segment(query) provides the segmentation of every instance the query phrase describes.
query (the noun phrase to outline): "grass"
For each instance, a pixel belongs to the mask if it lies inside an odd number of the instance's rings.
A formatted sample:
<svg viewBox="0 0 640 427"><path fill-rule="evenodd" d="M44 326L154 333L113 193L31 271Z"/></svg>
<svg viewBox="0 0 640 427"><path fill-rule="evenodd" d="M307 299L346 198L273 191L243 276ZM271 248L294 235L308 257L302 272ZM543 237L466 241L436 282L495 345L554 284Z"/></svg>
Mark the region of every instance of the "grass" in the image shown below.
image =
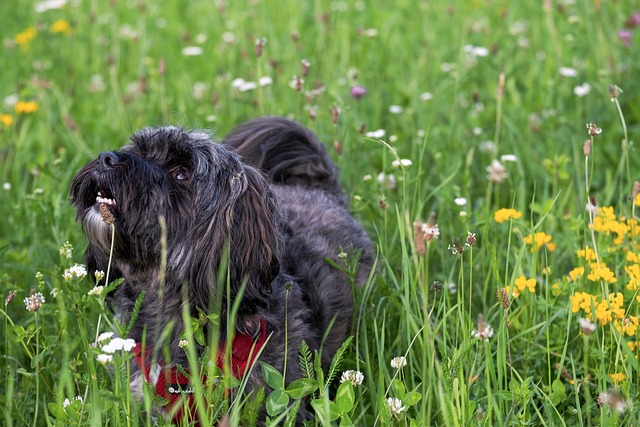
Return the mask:
<svg viewBox="0 0 640 427"><path fill-rule="evenodd" d="M639 165L636 146L640 109L637 103L640 35L629 20L634 11L627 2L575 1L398 1L390 3L340 1L274 2L82 1L38 13L34 7L41 2L10 0L1 3L4 68L0 77L0 202L0 288L5 299L0 354L6 379L0 386L3 425L143 425L151 423L152 393L139 404L128 390L128 353L116 354L109 369L98 363L93 343L102 331L126 332L106 308L102 297L86 294L93 287L87 277L63 279L64 270L81 261L85 243L68 202L69 183L75 172L101 151L117 148L140 126L169 123L191 128L213 128L220 137L238 123L260 115L287 115L310 127L325 141L351 197L351 210L365 225L378 249L378 273L359 294L354 336L336 368L334 386L314 393L315 424L468 426L473 425L636 425L639 414L638 280L640 276L635 182ZM220 387L204 391L212 406L199 402L199 410L226 417L231 424L248 424L254 411L252 401L226 401ZM427 243L413 225L427 222L432 211L440 235ZM255 82L269 76L272 83L242 92L231 83L237 78ZM341 371L360 370L363 384L338 386ZM27 311L22 300L39 291L46 301L38 311ZM489 182L487 167L498 160L509 176ZM505 207L518 217L496 222L494 214ZM387 398L398 398L405 410L392 414ZM368 89L360 100L349 95L354 84ZM627 47L618 34L626 24L633 40ZM594 121L603 132L590 137L584 125ZM405 356L407 365L397 370L389 363L396 356ZM592 217L584 207L592 196L599 211ZM185 56L184 47L202 47L201 55ZM584 97L573 92L586 81L591 89ZM609 84L623 89L611 103ZM261 56L256 54L256 38L266 40ZM465 247L468 232L475 233L477 244ZM392 167L393 160L410 159L410 166ZM560 67L571 67L576 76L561 75ZM592 143L589 157L582 152L585 139ZM292 421L286 409L272 417ZM303 80L298 91L290 86L295 76ZM311 63L304 77L301 60ZM384 136L366 134L384 128Z"/></svg>

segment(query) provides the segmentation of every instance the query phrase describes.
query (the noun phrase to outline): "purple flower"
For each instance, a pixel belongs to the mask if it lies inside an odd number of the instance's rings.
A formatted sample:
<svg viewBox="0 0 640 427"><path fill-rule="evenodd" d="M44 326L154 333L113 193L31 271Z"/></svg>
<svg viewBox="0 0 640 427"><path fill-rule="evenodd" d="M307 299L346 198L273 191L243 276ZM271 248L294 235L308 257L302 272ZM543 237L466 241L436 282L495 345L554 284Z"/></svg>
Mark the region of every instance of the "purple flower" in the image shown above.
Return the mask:
<svg viewBox="0 0 640 427"><path fill-rule="evenodd" d="M367 93L367 89L364 87L357 85L351 87L350 92L350 96L355 99L359 100L361 98Z"/></svg>
<svg viewBox="0 0 640 427"><path fill-rule="evenodd" d="M633 12L629 18L625 21L625 26L628 28L635 28L640 27L640 12Z"/></svg>
<svg viewBox="0 0 640 427"><path fill-rule="evenodd" d="M624 44L626 48L631 47L632 43L632 35L631 31L622 29L624 30L618 30L618 37L623 44Z"/></svg>

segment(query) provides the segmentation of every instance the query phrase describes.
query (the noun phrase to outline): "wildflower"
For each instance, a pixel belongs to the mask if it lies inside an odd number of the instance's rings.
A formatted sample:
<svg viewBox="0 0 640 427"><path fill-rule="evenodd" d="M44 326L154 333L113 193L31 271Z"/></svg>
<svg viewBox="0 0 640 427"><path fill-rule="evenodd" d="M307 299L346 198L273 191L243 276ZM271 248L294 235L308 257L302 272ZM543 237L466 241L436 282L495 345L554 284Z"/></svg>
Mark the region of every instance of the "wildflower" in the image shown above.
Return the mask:
<svg viewBox="0 0 640 427"><path fill-rule="evenodd" d="M296 75L295 74L289 84L289 87L299 92L302 88L303 82L304 84L304 79L302 79L298 76Z"/></svg>
<svg viewBox="0 0 640 427"><path fill-rule="evenodd" d="M436 216L435 212L432 212L429 217L426 224L422 224L423 239L428 243L438 238L439 234L440 234L438 225L436 223Z"/></svg>
<svg viewBox="0 0 640 427"><path fill-rule="evenodd" d="M387 397L387 404L392 415L397 419L399 419L399 415L406 409L403 405L402 407L402 402L400 399L396 398L389 397L388 399Z"/></svg>
<svg viewBox="0 0 640 427"><path fill-rule="evenodd" d="M502 223L509 220L514 219L519 219L522 215L522 213L514 209L508 208L502 208L494 213L494 220L499 223Z"/></svg>
<svg viewBox="0 0 640 427"><path fill-rule="evenodd" d="M591 335L596 329L596 324L589 320L585 318L580 318L578 319L581 331L584 335Z"/></svg>
<svg viewBox="0 0 640 427"><path fill-rule="evenodd" d="M585 157L589 157L589 156L591 152L591 140L587 139L584 144L583 147L583 153Z"/></svg>
<svg viewBox="0 0 640 427"><path fill-rule="evenodd" d="M132 350L136 345L135 341L132 339L124 339L117 337L112 339L109 343L101 347L102 351L106 353L112 354L117 351L122 350L128 352Z"/></svg>
<svg viewBox="0 0 640 427"><path fill-rule="evenodd" d="M575 281L581 277L583 277L585 272L585 268L583 267L576 267L569 272L569 277L571 281Z"/></svg>
<svg viewBox="0 0 640 427"><path fill-rule="evenodd" d="M402 106L396 105L391 105L388 110L389 110L390 113L395 114L402 114L404 110Z"/></svg>
<svg viewBox="0 0 640 427"><path fill-rule="evenodd" d="M512 287L508 285L506 286L505 286L504 290L507 295L513 295L514 300L515 299L519 298L520 294L520 292L517 287Z"/></svg>
<svg viewBox="0 0 640 427"><path fill-rule="evenodd" d="M474 233L468 232L465 245L469 247L473 247L475 245L476 241L476 234Z"/></svg>
<svg viewBox="0 0 640 427"><path fill-rule="evenodd" d="M348 370L344 372L343 371L340 382L343 383L347 381L350 381L354 386L362 384L363 380L364 380L364 376L360 371L352 370Z"/></svg>
<svg viewBox="0 0 640 427"><path fill-rule="evenodd" d="M99 207L99 211L103 220L107 225L111 225L115 222L115 218L111 211L107 205L106 203L100 203Z"/></svg>
<svg viewBox="0 0 640 427"><path fill-rule="evenodd" d="M394 175L392 174L388 174L388 175L382 172L377 175L376 179L377 183L382 185L391 190L395 189L396 187L396 180Z"/></svg>
<svg viewBox="0 0 640 427"><path fill-rule="evenodd" d="M184 339L181 339L178 344L179 347L182 348L186 348L188 345L188 340Z"/></svg>
<svg viewBox="0 0 640 427"><path fill-rule="evenodd" d="M509 306L510 305L509 292L506 288L499 288L496 293L496 296L502 308L506 310Z"/></svg>
<svg viewBox="0 0 640 427"><path fill-rule="evenodd" d="M505 154L500 157L500 159L501 161L506 162L517 162L517 156L514 154Z"/></svg>
<svg viewBox="0 0 640 427"><path fill-rule="evenodd" d="M109 331L107 332L102 333L97 337L96 341L97 343L105 341L110 339L114 336L114 332Z"/></svg>
<svg viewBox="0 0 640 427"><path fill-rule="evenodd" d="M591 122L587 124L586 123L586 127L589 135L593 137L593 136L597 136L601 134L602 133L602 129L598 127L597 126L595 123Z"/></svg>
<svg viewBox="0 0 640 427"><path fill-rule="evenodd" d="M599 394L597 401L598 405L602 407L606 406L615 411L621 414L626 411L627 405L623 397L618 390L608 390L607 392L603 392Z"/></svg>
<svg viewBox="0 0 640 427"><path fill-rule="evenodd" d="M28 27L23 31L15 35L15 40L17 44L24 48L35 38L37 34L37 30L33 27Z"/></svg>
<svg viewBox="0 0 640 427"><path fill-rule="evenodd" d="M464 250L464 248L457 237L454 237L451 244L449 245L448 246L448 250L454 255L462 254Z"/></svg>
<svg viewBox="0 0 640 427"><path fill-rule="evenodd" d="M422 101L429 101L433 99L433 94L429 92L424 92L420 94L419 99Z"/></svg>
<svg viewBox="0 0 640 427"><path fill-rule="evenodd" d="M609 84L608 89L610 98L613 103L617 98L618 98L619 94L623 93L623 90L621 88L614 84Z"/></svg>
<svg viewBox="0 0 640 427"><path fill-rule="evenodd" d="M113 356L108 354L99 354L96 356L96 360L103 365L112 362L113 358Z"/></svg>
<svg viewBox="0 0 640 427"><path fill-rule="evenodd" d="M0 123L5 127L10 127L13 123L14 119L12 115L8 114L0 114Z"/></svg>
<svg viewBox="0 0 640 427"><path fill-rule="evenodd" d="M367 94L367 90L364 86L355 85L351 87L350 92L350 96L355 99L358 100L362 98L363 96Z"/></svg>
<svg viewBox="0 0 640 427"><path fill-rule="evenodd" d="M454 199L454 203L458 206L464 206L468 203L467 202L466 198L462 197L458 197Z"/></svg>
<svg viewBox="0 0 640 427"><path fill-rule="evenodd" d="M45 298L41 292L32 291L31 296L24 298L24 303L27 311L35 312L42 308L45 303Z"/></svg>
<svg viewBox="0 0 640 427"><path fill-rule="evenodd" d="M447 286L447 289L450 294L456 294L457 292L457 287L455 283L453 282L449 282Z"/></svg>
<svg viewBox="0 0 640 427"><path fill-rule="evenodd" d="M93 296L100 296L103 292L104 290L104 286L100 285L97 285L90 290L88 291L88 295Z"/></svg>
<svg viewBox="0 0 640 427"><path fill-rule="evenodd" d="M258 84L260 87L264 87L272 84L273 82L273 81L272 77L268 76L263 76L258 79Z"/></svg>
<svg viewBox="0 0 640 427"><path fill-rule="evenodd" d="M482 314L479 314L477 324L478 322L478 329L473 331L472 331L471 335L476 338L482 341L486 341L492 337L494 333L493 329L490 325L486 323Z"/></svg>
<svg viewBox="0 0 640 427"><path fill-rule="evenodd" d="M429 290L435 292L441 292L443 288L443 286L441 282L437 280L434 280L430 285Z"/></svg>
<svg viewBox="0 0 640 427"><path fill-rule="evenodd" d="M188 46L183 48L181 52L183 56L198 56L202 55L203 51L203 48L199 46Z"/></svg>
<svg viewBox="0 0 640 427"><path fill-rule="evenodd" d="M521 276L517 278L516 277L515 284L516 288L521 292L522 292L526 289L531 293L535 292L536 283L537 283L535 278L531 278L527 279L525 276Z"/></svg>
<svg viewBox="0 0 640 427"><path fill-rule="evenodd" d="M267 43L267 39L265 37L261 37L261 38L255 40L255 52L257 57L261 57L263 52L263 50Z"/></svg>
<svg viewBox="0 0 640 427"><path fill-rule="evenodd" d="M377 129L379 130L371 131L368 132L364 135L368 138L381 139L386 135L386 131L383 129Z"/></svg>
<svg viewBox="0 0 640 427"><path fill-rule="evenodd" d="M508 178L508 174L505 169L504 165L497 160L492 160L494 161L490 165L486 167L487 174L487 178L490 182L495 183L501 183Z"/></svg>
<svg viewBox="0 0 640 427"><path fill-rule="evenodd" d="M392 162L392 166L395 168L402 166L403 168L408 167L412 165L412 161L409 159L401 159L399 160L395 160Z"/></svg>
<svg viewBox="0 0 640 427"><path fill-rule="evenodd" d="M581 85L577 85L579 86L574 87L573 91L575 95L579 97L583 97L590 93L591 89L591 86L587 83L585 82Z"/></svg>
<svg viewBox="0 0 640 427"><path fill-rule="evenodd" d="M579 258L583 258L587 261L591 261L596 260L596 254L594 250L587 246L585 248L577 251L577 255Z"/></svg>
<svg viewBox="0 0 640 427"><path fill-rule="evenodd" d="M30 114L34 113L38 111L38 104L34 101L18 101L15 105L15 110L16 114Z"/></svg>
<svg viewBox="0 0 640 427"><path fill-rule="evenodd" d="M46 0L35 4L34 7L34 11L37 13L42 13L49 10L60 9L67 4L67 0Z"/></svg>
<svg viewBox="0 0 640 427"><path fill-rule="evenodd" d="M54 21L50 27L50 31L53 33L68 35L72 32L71 26L68 21L67 21L63 19L62 19Z"/></svg>
<svg viewBox="0 0 640 427"><path fill-rule="evenodd" d="M396 369L400 369L406 366L407 365L407 361L405 357L403 356L399 356L393 358L390 363L391 367L395 368Z"/></svg>
<svg viewBox="0 0 640 427"><path fill-rule="evenodd" d="M94 273L94 278L95 276L96 282L97 282L101 281L105 276L105 275L104 271L100 270L96 270Z"/></svg>
<svg viewBox="0 0 640 427"><path fill-rule="evenodd" d="M530 250L532 253L544 247L551 252L555 251L556 247L555 243L551 242L552 236L547 234L543 232L537 232L537 233L530 235L524 237L523 240L525 243L532 246Z"/></svg>
<svg viewBox="0 0 640 427"><path fill-rule="evenodd" d="M577 75L577 70L573 68L569 67L560 67L559 72L562 76L567 77L576 77Z"/></svg>
<svg viewBox="0 0 640 427"><path fill-rule="evenodd" d="M59 250L60 255L64 257L64 258L71 259L72 257L73 246L67 241L66 241Z"/></svg>
<svg viewBox="0 0 640 427"><path fill-rule="evenodd" d="M63 408L65 408L69 406L72 402L67 398L66 397L63 403ZM72 399L74 401L78 401L82 402L83 401L82 397L79 395Z"/></svg>
<svg viewBox="0 0 640 427"><path fill-rule="evenodd" d="M607 374L610 377L614 384L618 384L626 380L627 376L625 373L620 372L620 373Z"/></svg>
<svg viewBox="0 0 640 427"><path fill-rule="evenodd" d="M615 327L621 334L629 336L635 336L640 322L638 316L631 316L629 317L625 317L624 319L615 321L614 324Z"/></svg>
<svg viewBox="0 0 640 427"><path fill-rule="evenodd" d="M78 279L81 279L86 276L87 272L85 267L84 266L79 264L75 264L75 265L69 268L64 271L63 278L68 281L72 280L74 277Z"/></svg>
<svg viewBox="0 0 640 427"><path fill-rule="evenodd" d="M594 262L591 266L591 271L586 278L594 282L598 282L599 280L603 280L608 283L613 283L618 282L613 272L603 263L598 264Z"/></svg>
<svg viewBox="0 0 640 427"><path fill-rule="evenodd" d="M10 290L5 300L5 305L7 305L12 302L16 295L16 291L14 290Z"/></svg>
<svg viewBox="0 0 640 427"><path fill-rule="evenodd" d="M620 41L622 42L624 46L628 48L632 46L632 32L626 29L621 29L623 30L619 30L617 34Z"/></svg>

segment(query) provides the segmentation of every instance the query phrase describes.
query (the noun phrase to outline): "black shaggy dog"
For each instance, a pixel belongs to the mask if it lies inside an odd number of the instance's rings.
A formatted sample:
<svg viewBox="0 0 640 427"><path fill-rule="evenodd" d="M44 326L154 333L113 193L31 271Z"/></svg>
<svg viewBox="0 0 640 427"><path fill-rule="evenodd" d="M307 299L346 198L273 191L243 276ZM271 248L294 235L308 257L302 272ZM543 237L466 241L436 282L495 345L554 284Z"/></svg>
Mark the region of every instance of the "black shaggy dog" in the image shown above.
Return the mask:
<svg viewBox="0 0 640 427"><path fill-rule="evenodd" d="M113 242L110 279L123 278L123 283L106 298L122 321L129 321L140 293L145 293L129 337L136 340L138 350L144 341L146 350L137 352L140 376L157 383L158 373L149 368L149 359L171 355L168 364L188 366L185 350L178 345L183 331L183 301L194 318L221 301L220 342L226 341L228 308L240 298L234 335L262 347L260 358L281 371L287 356L286 383L302 376L297 359L300 341L305 340L311 349L322 349L323 361L329 360L348 332L352 321L353 291L347 275L328 263L327 258L338 262L339 249L361 251L360 264L355 283L362 286L373 266L373 253L368 235L347 210L347 200L340 187L337 171L315 134L290 119L266 117L239 126L220 144L213 142L209 133L172 127L145 128L132 136L130 142L117 151L104 152L78 172L71 186L71 200L89 243L85 256L90 273L107 269ZM254 368L249 376L249 388L264 386L260 368ZM180 387L171 388L173 379L167 378L168 393L177 393ZM235 371L236 376L244 375L244 366Z"/></svg>

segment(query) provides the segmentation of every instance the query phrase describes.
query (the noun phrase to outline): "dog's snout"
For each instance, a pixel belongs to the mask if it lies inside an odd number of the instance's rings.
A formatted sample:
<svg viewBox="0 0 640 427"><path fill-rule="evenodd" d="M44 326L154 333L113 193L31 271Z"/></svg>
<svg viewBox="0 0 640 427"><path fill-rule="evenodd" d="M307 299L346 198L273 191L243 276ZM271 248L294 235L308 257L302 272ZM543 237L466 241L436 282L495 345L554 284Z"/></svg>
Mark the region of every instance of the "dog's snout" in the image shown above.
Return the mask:
<svg viewBox="0 0 640 427"><path fill-rule="evenodd" d="M98 167L102 170L106 170L111 169L119 165L119 158L117 154L109 151L110 152L104 152L99 155L98 160Z"/></svg>

